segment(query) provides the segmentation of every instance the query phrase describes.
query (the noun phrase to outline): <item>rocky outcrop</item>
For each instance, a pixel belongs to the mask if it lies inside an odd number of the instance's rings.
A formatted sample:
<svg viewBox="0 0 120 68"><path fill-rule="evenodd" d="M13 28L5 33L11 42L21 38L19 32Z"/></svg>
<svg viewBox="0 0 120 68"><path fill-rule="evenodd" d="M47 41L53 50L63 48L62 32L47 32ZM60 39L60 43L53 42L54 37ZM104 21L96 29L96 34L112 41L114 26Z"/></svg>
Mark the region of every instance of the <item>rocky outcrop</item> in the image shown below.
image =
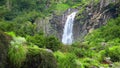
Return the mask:
<svg viewBox="0 0 120 68"><path fill-rule="evenodd" d="M74 40L79 40L80 38L80 40L84 38L84 37L87 33L92 32L92 30L96 29L106 24L107 22L110 18L114 18L117 17L120 12L119 5L120 7L120 1L118 0L98 0L98 2L97 2L93 0L91 0L91 2L89 4L85 5L78 6L78 7L73 9L69 9L62 14L59 14L59 15L55 13L52 14L51 17L47 17L43 19L36 19L36 22L35 20L38 29L37 30L43 29L41 30L43 30L45 34L49 35L53 35L57 37L61 40L62 38L63 31L65 22L67 18L67 14L68 15L72 12L78 10L79 10L79 11L76 16L75 19L73 29Z"/></svg>
<svg viewBox="0 0 120 68"><path fill-rule="evenodd" d="M67 15L74 11L73 9L68 9L67 11L62 14L59 14L59 15L55 13L54 12L51 16L42 18L36 18L35 22L34 23L36 26L36 31L38 32L43 31L43 32L46 36L51 35L55 36L59 38L61 40L64 26L65 22L67 18Z"/></svg>
<svg viewBox="0 0 120 68"><path fill-rule="evenodd" d="M63 32L64 27L67 17L71 12L76 11L76 9L68 9L68 10L64 12L64 13L60 15L54 14L53 15L52 19L50 21L51 27L52 27L55 32L56 30L56 35L61 41Z"/></svg>
<svg viewBox="0 0 120 68"><path fill-rule="evenodd" d="M46 50L41 49L29 48L28 50L27 57L21 68L57 68L57 64L56 60L54 56L51 52L49 52Z"/></svg>
<svg viewBox="0 0 120 68"><path fill-rule="evenodd" d="M5 64L7 64L7 60L6 62L7 58L7 54L9 46L9 43L11 39L11 37L4 33L0 31L0 68L5 68Z"/></svg>
<svg viewBox="0 0 120 68"><path fill-rule="evenodd" d="M53 52L48 49L45 49L37 47L31 47L27 46L26 42L22 41L25 39L23 38L19 38L21 37L15 38L13 38L5 33L4 33L0 31L0 68L57 68L57 64L54 54L53 56ZM11 41L12 40L14 41Z"/></svg>
<svg viewBox="0 0 120 68"><path fill-rule="evenodd" d="M120 4L119 0L100 0L97 4L95 3L89 4L84 7L81 7L81 9L85 9L81 12L80 10L75 19L74 26L74 30L73 28L74 33L74 37L75 41L77 39L83 40L83 39L85 35L93 30L98 28L106 24L109 19L112 18L116 18L120 12L119 13L120 7L119 8Z"/></svg>
<svg viewBox="0 0 120 68"><path fill-rule="evenodd" d="M23 61L19 62L21 63L19 64L18 65L19 61L16 61L14 64L14 59L15 57L11 56L12 57L8 57L7 62L7 66L6 64L4 68L57 68L57 63L55 58L52 52L49 51L45 49L33 47L27 47L27 51L26 55L23 56L26 57ZM12 58L13 57L13 60L10 60L10 58ZM19 60L21 57L17 57ZM18 52L20 51L18 50L17 50Z"/></svg>
<svg viewBox="0 0 120 68"><path fill-rule="evenodd" d="M50 33L52 29L51 28L51 23L50 25L49 20L52 18L50 17L46 17L44 18L36 18L35 22L36 28L36 30L39 34L40 31L44 31L42 32L46 35L50 34Z"/></svg>

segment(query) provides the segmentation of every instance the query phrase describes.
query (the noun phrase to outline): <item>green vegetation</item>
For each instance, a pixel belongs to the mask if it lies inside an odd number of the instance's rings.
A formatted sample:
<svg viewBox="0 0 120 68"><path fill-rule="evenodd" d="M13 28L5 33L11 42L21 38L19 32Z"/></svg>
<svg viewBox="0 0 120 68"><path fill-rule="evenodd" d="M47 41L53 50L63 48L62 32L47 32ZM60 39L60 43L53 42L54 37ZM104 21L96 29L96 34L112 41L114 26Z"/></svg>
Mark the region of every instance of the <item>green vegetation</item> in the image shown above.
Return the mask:
<svg viewBox="0 0 120 68"><path fill-rule="evenodd" d="M46 48L50 49L54 51L56 51L61 47L61 43L60 42L57 38L53 36L49 36L47 37L43 35L37 35L39 34L33 36L29 36L28 35L27 40L29 44L34 44L40 47L41 48Z"/></svg>
<svg viewBox="0 0 120 68"><path fill-rule="evenodd" d="M67 4L57 4L56 7L55 11L56 10L57 10L56 13L59 14L63 13L63 12L69 8L71 7Z"/></svg>
<svg viewBox="0 0 120 68"><path fill-rule="evenodd" d="M120 38L119 40L120 34L120 28L119 30L120 22L119 24L120 20L120 17L118 17L118 18L110 20L110 22L109 20L107 25L100 28L96 30L89 34L88 35L87 37L86 35L86 42L93 46L100 45L103 43L103 46L105 44L109 46L120 45Z"/></svg>
<svg viewBox="0 0 120 68"><path fill-rule="evenodd" d="M87 43L85 44L89 45L90 50L91 49L93 49L98 52L99 52L99 60L102 61L103 61L105 57L110 57L110 60L113 62L120 62L119 57L120 59L119 53L120 55L120 50L119 52L120 46L119 48L120 42L120 32L119 28L120 24L119 25L120 19L120 17L119 17L115 19L110 19L112 20L108 21L108 24L100 28L95 30L91 33L88 34L85 38L85 42L83 43ZM101 54L101 59L100 57Z"/></svg>
<svg viewBox="0 0 120 68"><path fill-rule="evenodd" d="M11 41L11 45L8 52L8 56L11 62L17 67L18 65L18 68L20 67L26 58L26 56L27 50L25 45L23 44L27 41L23 38L21 37L15 37L15 34L12 32L8 33L11 34L13 37L13 41Z"/></svg>
<svg viewBox="0 0 120 68"><path fill-rule="evenodd" d="M44 30L42 28L38 29L37 27L40 27L36 24L36 20L37 18L44 19L47 17L52 17L54 13L56 15L60 15L70 8L77 9L75 8L79 8L82 10L79 10L78 15L79 16L75 18L78 20L85 17L81 14L85 11L86 7L90 5L91 0L63 0L0 0L0 61L0 68L98 68L102 67L106 68L113 68L120 67L120 45L120 16L114 19L109 20L107 24L106 25L99 28L88 34L85 38L84 42L78 42L80 41L75 42L70 46L64 45L61 43L59 39L54 36L49 35L45 34ZM99 0L94 0L94 4L98 4ZM107 7L112 9L115 7L111 7L115 4L111 4L111 5ZM112 64L114 65L111 67L109 66ZM85 22L81 22L82 25ZM42 26L41 23L40 26Z"/></svg>
<svg viewBox="0 0 120 68"><path fill-rule="evenodd" d="M63 53L58 51L54 53L56 57L58 64L58 68L71 68L75 67L76 68L77 66L76 62L75 59L76 61L76 56L74 54L70 53Z"/></svg>
<svg viewBox="0 0 120 68"><path fill-rule="evenodd" d="M52 52L49 52L49 50L41 48L37 47L39 46L33 45L28 45L26 39L22 37L16 37L15 33L11 32L9 32L7 33L13 37L13 41L12 39L11 44L8 50L8 60L9 60L8 64L11 64L10 67L15 68L22 68L20 67L27 68L35 68L37 67L42 68L46 67L46 68L50 67L48 68L56 68L57 64L56 66L56 61L54 56L53 56ZM32 64L34 63L37 65Z"/></svg>
<svg viewBox="0 0 120 68"><path fill-rule="evenodd" d="M21 45L17 45L15 46L11 46L8 53L10 60L15 66L16 67L18 67L19 68L25 60L26 59L26 55L27 51L25 47Z"/></svg>
<svg viewBox="0 0 120 68"><path fill-rule="evenodd" d="M120 46L114 46L110 48L105 50L104 56L110 57L111 59L111 61L115 62L119 62L120 60L120 53L119 49L120 51Z"/></svg>
<svg viewBox="0 0 120 68"><path fill-rule="evenodd" d="M28 50L27 54L26 59L23 66L21 67L26 68L57 68L57 66L56 61L54 55L50 52L49 52L45 49L40 48L36 47L29 47L27 48ZM35 64L36 64L36 65L35 66Z"/></svg>
<svg viewBox="0 0 120 68"><path fill-rule="evenodd" d="M77 42L76 42L70 46L62 46L60 50L54 53L55 56L57 60L58 64L59 67L62 68L72 68L72 66L77 66L74 68L82 68L99 67L103 67L108 68L111 63L115 63L120 62L120 54L119 56L120 52L119 50L120 48L120 41L119 41L120 39L118 38L120 34L119 33L120 29L119 31L119 26L120 19L119 17L115 19L111 19L110 22L109 20L107 25L95 30L91 33L90 33L85 37L85 41L83 43ZM116 67L119 66L118 64ZM117 29L118 31L116 31Z"/></svg>

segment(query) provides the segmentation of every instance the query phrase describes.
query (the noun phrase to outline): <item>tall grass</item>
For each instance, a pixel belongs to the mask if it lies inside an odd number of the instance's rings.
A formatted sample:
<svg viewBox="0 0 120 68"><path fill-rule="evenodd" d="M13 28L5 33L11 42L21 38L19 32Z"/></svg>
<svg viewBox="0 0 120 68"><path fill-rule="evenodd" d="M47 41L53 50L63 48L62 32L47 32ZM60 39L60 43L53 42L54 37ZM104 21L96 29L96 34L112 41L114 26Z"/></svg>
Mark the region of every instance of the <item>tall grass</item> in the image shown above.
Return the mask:
<svg viewBox="0 0 120 68"><path fill-rule="evenodd" d="M22 62L24 62L26 58L27 50L27 48L24 43L26 42L25 38L20 37L16 37L16 35L12 32L7 33L13 37L13 41L12 39L11 44L9 48L8 54L8 58L11 64L12 63L15 67L20 68L20 67L22 64Z"/></svg>
<svg viewBox="0 0 120 68"><path fill-rule="evenodd" d="M25 61L26 57L27 50L25 46L19 45L14 45L16 46L12 45L9 49L8 56L10 61L13 65L18 67L19 68L22 64L23 61Z"/></svg>

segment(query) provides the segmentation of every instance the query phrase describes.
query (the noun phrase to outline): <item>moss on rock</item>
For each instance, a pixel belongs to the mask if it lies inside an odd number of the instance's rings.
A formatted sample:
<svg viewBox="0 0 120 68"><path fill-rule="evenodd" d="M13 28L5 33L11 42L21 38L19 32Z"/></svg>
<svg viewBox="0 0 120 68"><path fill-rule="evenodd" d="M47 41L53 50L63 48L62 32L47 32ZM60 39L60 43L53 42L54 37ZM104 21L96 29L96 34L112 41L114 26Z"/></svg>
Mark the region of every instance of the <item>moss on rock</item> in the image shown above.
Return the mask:
<svg viewBox="0 0 120 68"><path fill-rule="evenodd" d="M23 66L21 67L24 68L57 68L57 64L54 56L51 52L49 52L44 49L37 48L29 47L28 50L27 56Z"/></svg>
<svg viewBox="0 0 120 68"><path fill-rule="evenodd" d="M13 47L12 49L13 55L8 57L8 62L7 60L8 63L7 68L57 68L57 63L55 58L53 54L51 53L53 52L49 52L45 49L40 48L36 47L24 46L21 46L20 47L19 49L21 48L22 47L23 48L22 51L24 48L24 47L27 47L25 48L27 50L27 53L23 55L22 53L21 55L21 51L19 50L16 52L13 50ZM17 59L17 54L19 56ZM11 59L12 57L12 61ZM15 62L16 60L16 64Z"/></svg>
<svg viewBox="0 0 120 68"><path fill-rule="evenodd" d="M11 37L10 36L6 34L1 31L0 32L0 68L6 68L4 67L7 62L6 61L8 49L10 40L11 40Z"/></svg>

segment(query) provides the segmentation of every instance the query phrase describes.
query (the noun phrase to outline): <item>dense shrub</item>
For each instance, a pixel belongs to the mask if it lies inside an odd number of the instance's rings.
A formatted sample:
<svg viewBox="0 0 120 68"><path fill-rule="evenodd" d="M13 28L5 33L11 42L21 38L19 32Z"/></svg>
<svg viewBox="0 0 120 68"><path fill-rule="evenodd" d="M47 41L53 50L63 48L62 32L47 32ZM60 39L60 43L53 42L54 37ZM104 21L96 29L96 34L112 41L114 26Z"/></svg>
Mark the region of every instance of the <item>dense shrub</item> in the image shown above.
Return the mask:
<svg viewBox="0 0 120 68"><path fill-rule="evenodd" d="M58 50L61 46L61 42L55 37L53 36L49 36L47 37L43 35L35 34L37 35L32 36L28 36L27 39L28 42L31 43L32 43L40 47L41 48L46 48L50 49L54 51Z"/></svg>
<svg viewBox="0 0 120 68"><path fill-rule="evenodd" d="M8 54L8 58L11 64L13 64L13 66L18 68L21 67L22 64L26 58L27 49L25 45L26 41L25 38L20 37L16 37L14 33L12 32L7 33L10 35L12 35L13 39L11 42L11 46L9 48Z"/></svg>
<svg viewBox="0 0 120 68"><path fill-rule="evenodd" d="M26 57L27 50L24 46L20 45L12 45L9 49L8 55L10 63L13 64L14 68L17 67L17 68L21 67L22 63L25 61Z"/></svg>
<svg viewBox="0 0 120 68"><path fill-rule="evenodd" d="M110 48L105 50L105 56L110 57L113 62L119 62L120 60L120 46L114 46Z"/></svg>
<svg viewBox="0 0 120 68"><path fill-rule="evenodd" d="M61 43L58 38L57 38L53 36L48 36L50 37L46 37L46 48L50 49L54 51L58 51L56 50L60 49L61 45Z"/></svg>
<svg viewBox="0 0 120 68"><path fill-rule="evenodd" d="M95 53L93 50L89 49L79 48L74 47L72 48L71 48L69 52L73 53L78 57L80 58L85 57L93 57Z"/></svg>
<svg viewBox="0 0 120 68"><path fill-rule="evenodd" d="M10 21L14 19L17 15L17 13L15 11L14 13L11 11L7 12L4 16L4 19Z"/></svg>
<svg viewBox="0 0 120 68"><path fill-rule="evenodd" d="M0 21L0 30L5 31L12 31L14 28L14 24L10 22Z"/></svg>
<svg viewBox="0 0 120 68"><path fill-rule="evenodd" d="M6 64L6 67L13 68L45 68L43 67L48 68L56 68L57 66L55 58L53 54L52 55L52 51L48 51L50 50L40 48L34 45L30 46L27 45L27 43L26 39L22 37L17 37L13 32L9 32L7 33L13 37L13 40L11 42L11 46L9 48L7 62L9 64Z"/></svg>
<svg viewBox="0 0 120 68"><path fill-rule="evenodd" d="M46 36L37 34L33 36L28 36L27 39L28 42L31 43L32 43L42 48L45 48L45 43L46 45L45 38L45 37Z"/></svg>
<svg viewBox="0 0 120 68"><path fill-rule="evenodd" d="M33 36L35 33L36 26L30 22L28 20L26 23L22 24L18 24L19 27L15 27L17 29L15 30L14 28L14 32L19 36L26 37L28 35ZM17 24L15 25L17 26Z"/></svg>
<svg viewBox="0 0 120 68"><path fill-rule="evenodd" d="M82 67L85 68L86 68L99 67L100 66L99 63L100 65L99 61L96 60L91 58L82 58L84 59L80 59Z"/></svg>
<svg viewBox="0 0 120 68"><path fill-rule="evenodd" d="M58 68L76 68L77 66L76 62L75 59L76 61L76 56L74 54L70 53L63 53L59 51L55 52L54 54L57 60L58 64Z"/></svg>
<svg viewBox="0 0 120 68"><path fill-rule="evenodd" d="M120 46L114 46L110 47L108 49L108 46L105 50L101 50L98 54L99 54L99 58L100 62L104 62L105 58L110 58L110 61L115 62L120 62L120 50L119 52Z"/></svg>
<svg viewBox="0 0 120 68"><path fill-rule="evenodd" d="M71 46L79 48L89 49L87 48L91 47L87 44L83 42L74 42Z"/></svg>

